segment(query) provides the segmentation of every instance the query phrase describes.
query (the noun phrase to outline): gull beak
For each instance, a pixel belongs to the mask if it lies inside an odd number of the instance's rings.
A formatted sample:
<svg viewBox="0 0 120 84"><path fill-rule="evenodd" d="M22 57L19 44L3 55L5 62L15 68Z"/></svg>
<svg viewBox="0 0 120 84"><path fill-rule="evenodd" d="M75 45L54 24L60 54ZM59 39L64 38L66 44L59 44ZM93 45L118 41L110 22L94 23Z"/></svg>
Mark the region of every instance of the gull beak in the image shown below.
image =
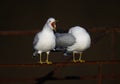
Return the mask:
<svg viewBox="0 0 120 84"><path fill-rule="evenodd" d="M51 27L52 26L54 31L56 32L56 21L55 21L51 23Z"/></svg>

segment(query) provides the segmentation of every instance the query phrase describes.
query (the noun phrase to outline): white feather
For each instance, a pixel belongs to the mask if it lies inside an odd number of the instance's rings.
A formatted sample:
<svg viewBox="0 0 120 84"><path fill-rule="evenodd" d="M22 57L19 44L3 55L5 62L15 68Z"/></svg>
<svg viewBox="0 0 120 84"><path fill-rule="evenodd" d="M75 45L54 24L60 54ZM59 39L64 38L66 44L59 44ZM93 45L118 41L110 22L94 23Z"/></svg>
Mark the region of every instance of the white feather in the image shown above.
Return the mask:
<svg viewBox="0 0 120 84"><path fill-rule="evenodd" d="M68 46L67 51L70 51L81 52L85 50L90 47L91 41L90 37L88 33L84 28L78 26L74 26L76 27L73 27L70 29L68 33L70 33L76 38L76 42L71 46Z"/></svg>
<svg viewBox="0 0 120 84"><path fill-rule="evenodd" d="M46 52L49 51L55 48L55 44L57 43L55 42L55 35L54 35L53 28L51 28L51 26L50 26L50 20L52 22L55 21L54 18L50 18L50 19L49 18L45 25L44 26L41 32L39 32L36 35L34 40L35 42L32 43L35 43L34 48L36 50L39 52L40 51L40 52ZM37 38L37 41L36 41ZM35 42L36 42L36 43Z"/></svg>

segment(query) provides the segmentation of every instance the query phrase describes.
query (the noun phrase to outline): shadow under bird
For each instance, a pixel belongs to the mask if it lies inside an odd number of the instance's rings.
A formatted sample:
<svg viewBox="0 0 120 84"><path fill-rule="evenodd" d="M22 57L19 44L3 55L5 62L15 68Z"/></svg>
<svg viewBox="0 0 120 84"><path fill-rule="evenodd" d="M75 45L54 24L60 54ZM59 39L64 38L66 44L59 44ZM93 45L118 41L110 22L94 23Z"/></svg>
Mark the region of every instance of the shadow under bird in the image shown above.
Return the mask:
<svg viewBox="0 0 120 84"><path fill-rule="evenodd" d="M45 24L42 30L35 35L33 43L33 47L35 51L33 54L33 56L36 56L38 53L40 57L38 58L40 58L39 61L40 64L47 63L47 64L51 64L53 63L49 61L49 54L51 49L52 51L55 47L56 43L55 38L56 38L54 34L54 31L53 30L57 31L56 30L56 20L53 18L49 18ZM46 60L44 63L42 60L42 53L45 52L46 52L47 56Z"/></svg>
<svg viewBox="0 0 120 84"><path fill-rule="evenodd" d="M64 55L69 55L66 53L71 53L72 51L73 55L73 61L74 63L79 62L84 62L86 61L81 59L83 51L84 51L89 48L91 44L91 40L90 36L87 31L83 28L79 26L75 26L75 27L70 28L68 32L69 33L57 33L55 34L56 38L56 50L64 50L62 51L66 50L65 51ZM79 55L79 59L77 60L76 61L75 54L77 53L81 54Z"/></svg>

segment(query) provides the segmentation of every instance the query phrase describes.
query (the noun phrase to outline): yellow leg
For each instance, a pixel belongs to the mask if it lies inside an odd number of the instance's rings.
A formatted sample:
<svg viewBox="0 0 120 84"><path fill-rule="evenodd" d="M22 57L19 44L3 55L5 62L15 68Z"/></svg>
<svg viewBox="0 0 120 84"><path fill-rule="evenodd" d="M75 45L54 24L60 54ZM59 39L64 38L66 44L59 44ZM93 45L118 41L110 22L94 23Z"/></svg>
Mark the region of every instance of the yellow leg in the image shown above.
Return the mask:
<svg viewBox="0 0 120 84"><path fill-rule="evenodd" d="M82 55L82 52L80 52L79 62L80 60L80 62L84 62L86 61L81 59Z"/></svg>
<svg viewBox="0 0 120 84"><path fill-rule="evenodd" d="M77 61L75 59L75 53L73 51L73 62L76 63Z"/></svg>
<svg viewBox="0 0 120 84"><path fill-rule="evenodd" d="M46 61L47 64L51 64L53 63L49 61L49 52L50 54L49 50L47 53L46 51L47 56Z"/></svg>
<svg viewBox="0 0 120 84"><path fill-rule="evenodd" d="M39 63L42 64L43 64L42 59L42 53L40 53Z"/></svg>

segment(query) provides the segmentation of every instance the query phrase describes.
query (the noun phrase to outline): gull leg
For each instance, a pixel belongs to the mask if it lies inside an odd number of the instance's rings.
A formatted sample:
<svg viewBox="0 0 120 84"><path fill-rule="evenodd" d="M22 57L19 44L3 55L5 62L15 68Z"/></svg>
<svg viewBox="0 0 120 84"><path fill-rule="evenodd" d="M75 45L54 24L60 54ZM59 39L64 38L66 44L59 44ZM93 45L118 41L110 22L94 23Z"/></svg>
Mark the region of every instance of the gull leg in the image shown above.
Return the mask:
<svg viewBox="0 0 120 84"><path fill-rule="evenodd" d="M51 64L53 63L49 61L49 55L50 51L46 52L47 56L46 61L47 64Z"/></svg>
<svg viewBox="0 0 120 84"><path fill-rule="evenodd" d="M77 61L75 59L75 52L73 52L73 62L76 63Z"/></svg>
<svg viewBox="0 0 120 84"><path fill-rule="evenodd" d="M42 52L38 53L40 54L39 63L42 64L43 64L42 59Z"/></svg>
<svg viewBox="0 0 120 84"><path fill-rule="evenodd" d="M86 61L81 59L82 55L82 52L80 52L79 62L80 60L80 62L84 62Z"/></svg>

